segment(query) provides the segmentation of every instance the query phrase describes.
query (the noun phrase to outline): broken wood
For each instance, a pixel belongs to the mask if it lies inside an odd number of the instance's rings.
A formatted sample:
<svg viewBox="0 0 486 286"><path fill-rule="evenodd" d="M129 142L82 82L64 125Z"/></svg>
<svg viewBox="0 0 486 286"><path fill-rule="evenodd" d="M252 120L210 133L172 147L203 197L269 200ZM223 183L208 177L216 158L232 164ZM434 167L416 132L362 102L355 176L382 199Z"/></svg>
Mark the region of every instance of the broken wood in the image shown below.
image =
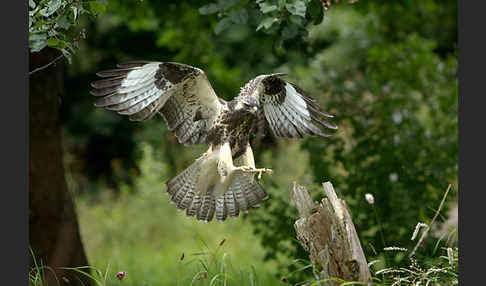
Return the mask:
<svg viewBox="0 0 486 286"><path fill-rule="evenodd" d="M309 253L314 272L316 279L322 281L322 285L339 285L335 278L347 281L353 281L366 283L372 285L371 275L357 234L355 228L344 200L338 198L330 182L322 183L326 196L320 203L314 203L311 198L306 188L298 185L294 181L294 187L292 193L292 198L299 212L300 217L294 224L298 239L305 250Z"/></svg>

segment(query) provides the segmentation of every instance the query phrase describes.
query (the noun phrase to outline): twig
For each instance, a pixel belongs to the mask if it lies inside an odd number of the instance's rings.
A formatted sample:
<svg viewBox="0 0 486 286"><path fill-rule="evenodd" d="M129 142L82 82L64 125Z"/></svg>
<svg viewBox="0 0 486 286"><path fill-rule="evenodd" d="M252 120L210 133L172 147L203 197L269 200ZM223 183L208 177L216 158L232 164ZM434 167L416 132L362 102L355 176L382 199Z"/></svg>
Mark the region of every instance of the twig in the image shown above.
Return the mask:
<svg viewBox="0 0 486 286"><path fill-rule="evenodd" d="M33 71L29 72L29 76L36 72L43 70L47 68L55 63L64 56L62 54L60 55L52 61L49 63L45 65L35 69Z"/></svg>
<svg viewBox="0 0 486 286"><path fill-rule="evenodd" d="M450 191L452 185L450 183L449 185L436 212L434 216L429 224L424 231L423 231L421 236L414 248L412 252L409 254L409 258L413 256L419 246L425 238L427 236L428 232L431 228L442 208L449 191Z"/></svg>

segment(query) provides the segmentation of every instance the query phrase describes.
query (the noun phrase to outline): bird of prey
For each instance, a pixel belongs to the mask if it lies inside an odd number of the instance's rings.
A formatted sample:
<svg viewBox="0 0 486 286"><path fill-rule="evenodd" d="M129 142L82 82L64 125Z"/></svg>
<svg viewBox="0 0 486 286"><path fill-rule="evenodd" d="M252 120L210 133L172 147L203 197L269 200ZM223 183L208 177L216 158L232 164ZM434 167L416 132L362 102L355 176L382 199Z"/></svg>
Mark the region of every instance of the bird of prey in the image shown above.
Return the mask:
<svg viewBox="0 0 486 286"><path fill-rule="evenodd" d="M204 144L208 145L208 150L186 169L166 182L167 191L172 202L176 204L178 209L186 211L187 216L196 216L197 220L209 222L215 216L217 220L224 221L228 216L235 217L269 197L255 178L256 173L260 179L262 173L271 174L271 169L256 168L252 150L249 141L250 133L264 134L266 125L274 136L288 138L302 138L306 136L330 136L323 131L324 128L337 129L335 125L326 121L333 116L323 111L316 101L295 85L282 79L285 74L277 73L258 76L247 83L233 100L227 102L217 96L203 70L185 64L169 62L133 61L119 64L117 68L98 72L99 80L93 82L91 94L99 98L94 105L128 116L130 120L137 121L148 120L159 114L163 117L170 131L175 133L178 142L185 145Z"/></svg>

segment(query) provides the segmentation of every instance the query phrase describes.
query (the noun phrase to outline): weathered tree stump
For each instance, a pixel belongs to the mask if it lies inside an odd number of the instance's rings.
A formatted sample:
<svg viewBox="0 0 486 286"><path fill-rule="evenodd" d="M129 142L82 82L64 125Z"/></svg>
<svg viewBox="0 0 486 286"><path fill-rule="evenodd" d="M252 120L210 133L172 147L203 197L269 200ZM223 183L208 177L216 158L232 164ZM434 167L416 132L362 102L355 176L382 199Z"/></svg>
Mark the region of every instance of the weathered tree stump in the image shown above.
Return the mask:
<svg viewBox="0 0 486 286"><path fill-rule="evenodd" d="M372 284L370 272L357 234L344 200L338 198L330 182L325 182L323 186L327 197L323 199L320 203L314 203L305 187L295 184L292 193L292 198L299 212L300 217L294 224L298 239L305 250L309 253L316 279L323 281L321 285L338 285L340 284L331 278L336 278L348 281L354 281Z"/></svg>

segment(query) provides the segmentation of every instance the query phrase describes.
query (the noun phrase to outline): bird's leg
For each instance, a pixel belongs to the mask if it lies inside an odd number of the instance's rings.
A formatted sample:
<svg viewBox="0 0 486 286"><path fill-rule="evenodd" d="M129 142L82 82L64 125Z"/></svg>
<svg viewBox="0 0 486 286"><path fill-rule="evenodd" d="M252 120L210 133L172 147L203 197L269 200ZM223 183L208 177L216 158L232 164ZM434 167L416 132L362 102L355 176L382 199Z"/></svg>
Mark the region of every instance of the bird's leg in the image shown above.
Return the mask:
<svg viewBox="0 0 486 286"><path fill-rule="evenodd" d="M265 168L256 168L255 165L253 153L252 149L248 141L247 144L244 154L237 159L237 163L238 167L236 167L236 169L242 171L242 172L251 174L258 173L258 179L261 179L263 173L265 173L271 175L273 171L271 169Z"/></svg>
<svg viewBox="0 0 486 286"><path fill-rule="evenodd" d="M237 169L235 170L239 170L243 172L250 173L258 173L258 179L261 179L263 173L265 173L269 175L272 175L273 170L272 169L264 168L256 168L249 166L240 166L235 168Z"/></svg>
<svg viewBox="0 0 486 286"><path fill-rule="evenodd" d="M231 153L231 149L229 143L224 143L219 149L219 155L218 159L217 168L219 174L221 178L223 178L227 177L233 168L233 163Z"/></svg>

